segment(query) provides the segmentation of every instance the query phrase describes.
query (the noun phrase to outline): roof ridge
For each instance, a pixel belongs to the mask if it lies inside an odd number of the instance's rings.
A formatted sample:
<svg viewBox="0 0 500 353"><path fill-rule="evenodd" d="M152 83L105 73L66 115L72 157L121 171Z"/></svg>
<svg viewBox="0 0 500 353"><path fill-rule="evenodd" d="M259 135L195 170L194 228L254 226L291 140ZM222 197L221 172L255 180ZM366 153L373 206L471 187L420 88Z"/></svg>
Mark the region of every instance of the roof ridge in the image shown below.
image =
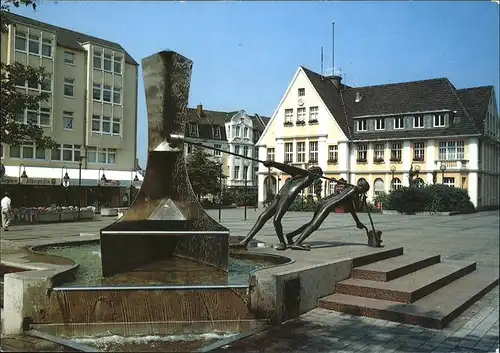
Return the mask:
<svg viewBox="0 0 500 353"><path fill-rule="evenodd" d="M479 86L464 88L458 89L456 90L460 92L463 91L471 90L484 89L492 89L495 87L492 85L487 85L483 86Z"/></svg>
<svg viewBox="0 0 500 353"><path fill-rule="evenodd" d="M425 83L433 81L436 81L449 80L445 77L438 77L440 78L424 79L425 80L408 81L392 83L374 85L362 86L347 88L347 90L358 90L368 88L372 88L388 86L404 85L411 84L421 83Z"/></svg>
<svg viewBox="0 0 500 353"><path fill-rule="evenodd" d="M348 131L349 136L348 137L350 140L352 136L352 134L349 121L347 114L346 107L343 95L343 90L340 90L339 93L341 100L343 108L344 114L344 118L345 118Z"/></svg>
<svg viewBox="0 0 500 353"><path fill-rule="evenodd" d="M477 133L481 134L480 130L477 128L475 120L471 118L471 117L468 111L463 103L459 97L456 90L450 81L446 78L446 82L452 93L457 100L465 114L465 116L472 124L474 128Z"/></svg>

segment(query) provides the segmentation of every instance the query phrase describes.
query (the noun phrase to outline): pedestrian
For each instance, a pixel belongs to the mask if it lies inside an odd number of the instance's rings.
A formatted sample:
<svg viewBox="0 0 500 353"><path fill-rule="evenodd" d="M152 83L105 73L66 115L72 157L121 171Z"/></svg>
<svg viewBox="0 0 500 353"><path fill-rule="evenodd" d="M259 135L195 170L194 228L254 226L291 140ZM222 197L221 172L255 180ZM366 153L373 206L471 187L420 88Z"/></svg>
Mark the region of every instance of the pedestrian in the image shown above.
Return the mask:
<svg viewBox="0 0 500 353"><path fill-rule="evenodd" d="M4 231L8 231L8 229L11 219L11 200L8 193L6 192L4 197L1 200L1 212L2 224L2 228Z"/></svg>

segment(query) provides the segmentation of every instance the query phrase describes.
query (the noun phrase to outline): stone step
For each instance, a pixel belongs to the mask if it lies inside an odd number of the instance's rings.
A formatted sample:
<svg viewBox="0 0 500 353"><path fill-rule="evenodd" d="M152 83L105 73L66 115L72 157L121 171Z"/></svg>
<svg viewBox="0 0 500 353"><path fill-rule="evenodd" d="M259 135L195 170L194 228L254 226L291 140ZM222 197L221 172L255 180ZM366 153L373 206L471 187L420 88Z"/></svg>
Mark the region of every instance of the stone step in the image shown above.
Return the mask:
<svg viewBox="0 0 500 353"><path fill-rule="evenodd" d="M354 268L352 272L352 278L386 282L403 276L410 273L438 263L441 261L440 255L432 255L404 254L399 256L376 262L366 265Z"/></svg>
<svg viewBox="0 0 500 353"><path fill-rule="evenodd" d="M387 282L374 281L368 280L352 278L336 283L336 293L346 294L363 297L393 301L407 303L412 303L436 290L473 271L476 269L476 263L467 261L446 261L422 269Z"/></svg>
<svg viewBox="0 0 500 353"><path fill-rule="evenodd" d="M368 298L336 293L319 300L317 305L321 308L333 310L354 315L371 317L386 320L422 326L428 328L441 329L445 327L475 302L499 283L499 269L491 267L485 267L472 272L417 301L411 304L403 304L392 301Z"/></svg>
<svg viewBox="0 0 500 353"><path fill-rule="evenodd" d="M398 247L394 248L372 248L368 253L353 257L353 267L357 267L383 260L398 256L403 254L403 247Z"/></svg>

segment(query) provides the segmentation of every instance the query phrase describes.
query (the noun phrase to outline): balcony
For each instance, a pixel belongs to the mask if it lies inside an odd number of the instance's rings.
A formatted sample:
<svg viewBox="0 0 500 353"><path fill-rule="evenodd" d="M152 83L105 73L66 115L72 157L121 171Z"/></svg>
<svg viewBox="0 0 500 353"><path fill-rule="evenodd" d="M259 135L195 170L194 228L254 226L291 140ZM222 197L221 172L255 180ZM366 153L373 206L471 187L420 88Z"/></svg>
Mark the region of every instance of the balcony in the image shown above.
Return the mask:
<svg viewBox="0 0 500 353"><path fill-rule="evenodd" d="M470 161L463 159L459 159L455 160L436 160L435 163L435 168L439 170L442 164L446 166L446 170L463 170L468 169L468 162Z"/></svg>

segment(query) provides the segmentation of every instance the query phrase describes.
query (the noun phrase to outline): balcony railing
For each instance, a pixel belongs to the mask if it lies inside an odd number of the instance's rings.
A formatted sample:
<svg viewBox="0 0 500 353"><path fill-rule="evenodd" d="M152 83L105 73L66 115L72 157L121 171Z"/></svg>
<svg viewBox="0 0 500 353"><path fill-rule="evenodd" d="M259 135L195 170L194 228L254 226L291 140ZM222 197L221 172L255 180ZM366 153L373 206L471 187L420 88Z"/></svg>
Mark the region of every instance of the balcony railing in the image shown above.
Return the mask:
<svg viewBox="0 0 500 353"><path fill-rule="evenodd" d="M436 169L440 169L441 165L445 165L446 166L446 170L460 170L467 169L468 167L468 160L462 160L456 159L458 160L437 160L435 161L435 165Z"/></svg>

